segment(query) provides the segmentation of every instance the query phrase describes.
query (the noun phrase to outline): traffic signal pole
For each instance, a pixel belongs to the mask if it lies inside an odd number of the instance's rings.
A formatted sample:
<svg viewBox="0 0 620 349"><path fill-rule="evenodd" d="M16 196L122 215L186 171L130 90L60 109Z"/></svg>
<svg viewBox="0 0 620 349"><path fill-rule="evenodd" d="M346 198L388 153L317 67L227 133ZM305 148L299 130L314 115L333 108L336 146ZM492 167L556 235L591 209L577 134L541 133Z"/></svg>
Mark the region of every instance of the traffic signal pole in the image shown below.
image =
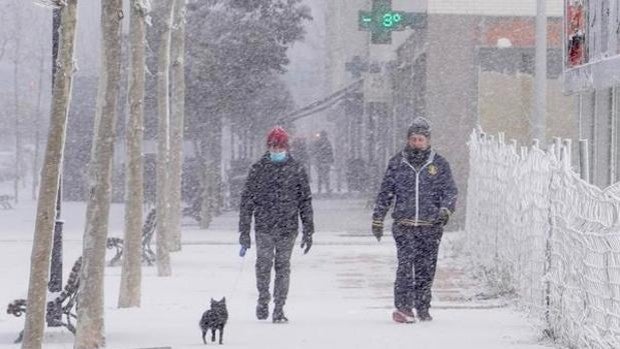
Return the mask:
<svg viewBox="0 0 620 349"><path fill-rule="evenodd" d="M542 147L546 147L546 119L547 99L546 95L547 85L547 26L546 7L545 0L537 0L536 31L535 61L534 98L534 107L532 113L530 126L532 139L538 139Z"/></svg>
<svg viewBox="0 0 620 349"><path fill-rule="evenodd" d="M377 45L392 45L392 32L410 29L421 29L427 26L427 13L406 12L393 9L391 0L373 0L371 11L360 10L358 16L358 26L360 31L370 31L371 37L370 53L368 68L364 73L364 120L366 134L368 169L372 179L372 183L377 183L383 167L387 160L389 145L388 139L389 133L387 129L395 127L392 107L393 103L392 86L388 64L393 58L393 51Z"/></svg>

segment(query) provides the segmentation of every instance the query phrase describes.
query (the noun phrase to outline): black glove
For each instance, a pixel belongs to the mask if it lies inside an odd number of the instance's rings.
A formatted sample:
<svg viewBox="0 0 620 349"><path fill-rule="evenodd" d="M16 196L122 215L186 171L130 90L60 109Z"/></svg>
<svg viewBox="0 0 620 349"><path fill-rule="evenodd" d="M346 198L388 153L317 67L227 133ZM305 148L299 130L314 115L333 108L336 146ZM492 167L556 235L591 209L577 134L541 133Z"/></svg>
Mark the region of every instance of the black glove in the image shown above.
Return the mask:
<svg viewBox="0 0 620 349"><path fill-rule="evenodd" d="M302 238L301 248L304 249L304 254L307 254L311 248L313 242L311 234L304 234Z"/></svg>
<svg viewBox="0 0 620 349"><path fill-rule="evenodd" d="M448 222L451 214L450 210L446 208L441 208L439 213L439 217L437 221L437 223L441 225L441 226L445 226Z"/></svg>
<svg viewBox="0 0 620 349"><path fill-rule="evenodd" d="M251 245L251 239L249 231L248 233L240 233L239 240L240 245L245 249L250 249Z"/></svg>
<svg viewBox="0 0 620 349"><path fill-rule="evenodd" d="M373 220L372 225L372 232L373 234L376 238L379 243L383 234L383 221Z"/></svg>

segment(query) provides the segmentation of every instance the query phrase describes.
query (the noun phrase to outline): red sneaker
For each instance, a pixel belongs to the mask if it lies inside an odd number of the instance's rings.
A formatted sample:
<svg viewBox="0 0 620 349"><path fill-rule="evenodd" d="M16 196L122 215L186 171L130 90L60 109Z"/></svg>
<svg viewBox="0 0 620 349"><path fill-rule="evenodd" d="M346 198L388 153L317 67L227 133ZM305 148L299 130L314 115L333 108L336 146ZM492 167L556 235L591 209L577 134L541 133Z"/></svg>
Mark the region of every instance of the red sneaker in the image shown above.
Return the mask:
<svg viewBox="0 0 620 349"><path fill-rule="evenodd" d="M416 321L414 315L412 311L403 311L397 309L393 311L392 316L393 321L394 321L398 323L413 323Z"/></svg>

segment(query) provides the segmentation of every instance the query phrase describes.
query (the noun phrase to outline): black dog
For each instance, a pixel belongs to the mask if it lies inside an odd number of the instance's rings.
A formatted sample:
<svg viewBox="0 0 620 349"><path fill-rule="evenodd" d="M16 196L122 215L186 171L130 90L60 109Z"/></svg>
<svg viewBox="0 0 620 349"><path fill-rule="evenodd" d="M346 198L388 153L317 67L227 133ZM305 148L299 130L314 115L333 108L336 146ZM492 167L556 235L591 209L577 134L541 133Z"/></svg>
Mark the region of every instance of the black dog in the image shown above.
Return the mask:
<svg viewBox="0 0 620 349"><path fill-rule="evenodd" d="M202 317L199 323L202 333L202 337L204 344L207 344L205 337L210 328L212 332L212 342L215 342L216 330L220 330L219 344L222 344L224 327L226 323L228 318L228 314L226 306L225 297L218 301L211 299L211 308L203 313Z"/></svg>

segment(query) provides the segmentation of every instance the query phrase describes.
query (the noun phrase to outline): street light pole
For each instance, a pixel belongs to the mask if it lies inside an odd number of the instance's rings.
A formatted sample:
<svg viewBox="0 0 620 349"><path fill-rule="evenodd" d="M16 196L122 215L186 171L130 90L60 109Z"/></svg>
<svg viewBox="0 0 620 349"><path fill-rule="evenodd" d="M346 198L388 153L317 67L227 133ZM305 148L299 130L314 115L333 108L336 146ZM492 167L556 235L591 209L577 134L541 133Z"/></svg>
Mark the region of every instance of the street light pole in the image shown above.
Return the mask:
<svg viewBox="0 0 620 349"><path fill-rule="evenodd" d="M542 147L546 146L545 134L546 130L547 88L547 29L546 0L537 0L536 13L536 36L535 59L534 94L534 104L531 119L531 133L532 139L538 139Z"/></svg>

